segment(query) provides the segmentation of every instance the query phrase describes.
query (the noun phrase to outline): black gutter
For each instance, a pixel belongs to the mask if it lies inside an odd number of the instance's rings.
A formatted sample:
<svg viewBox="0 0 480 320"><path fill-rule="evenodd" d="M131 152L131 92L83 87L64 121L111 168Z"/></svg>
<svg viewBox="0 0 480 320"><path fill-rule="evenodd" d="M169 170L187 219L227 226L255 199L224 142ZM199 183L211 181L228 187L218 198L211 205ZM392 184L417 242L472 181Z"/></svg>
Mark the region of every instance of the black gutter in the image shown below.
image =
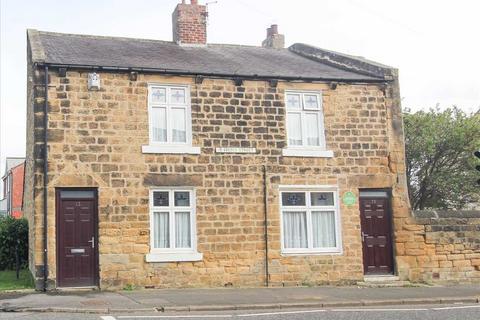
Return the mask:
<svg viewBox="0 0 480 320"><path fill-rule="evenodd" d="M265 283L266 287L269 287L269 277L268 244L268 208L267 187L267 180L266 165L263 165L263 182L264 210L264 224L265 222L264 231L265 255Z"/></svg>
<svg viewBox="0 0 480 320"><path fill-rule="evenodd" d="M393 81L392 80L380 78L374 79L347 79L339 78L317 77L298 77L269 75L253 75L231 74L220 73L200 72L187 70L185 71L172 69L152 68L131 67L109 66L80 65L72 64L62 64L36 63L40 66L48 66L56 68L85 69L95 71L103 71L110 72L117 71L131 72L133 71L143 73L158 73L170 75L189 76L201 76L215 78L230 78L234 79L236 78L248 80L268 80L275 79L289 81L301 81L305 82L322 81L332 82L355 83L380 83Z"/></svg>
<svg viewBox="0 0 480 320"><path fill-rule="evenodd" d="M48 205L47 207L48 195L47 189L48 181L48 154L47 145L48 135L47 133L48 125L48 65L44 65L45 75L45 89L44 97L45 101L44 108L44 135L43 166L43 229L43 247L44 251L43 260L43 291L47 291L48 271L48 246L47 241L48 231Z"/></svg>

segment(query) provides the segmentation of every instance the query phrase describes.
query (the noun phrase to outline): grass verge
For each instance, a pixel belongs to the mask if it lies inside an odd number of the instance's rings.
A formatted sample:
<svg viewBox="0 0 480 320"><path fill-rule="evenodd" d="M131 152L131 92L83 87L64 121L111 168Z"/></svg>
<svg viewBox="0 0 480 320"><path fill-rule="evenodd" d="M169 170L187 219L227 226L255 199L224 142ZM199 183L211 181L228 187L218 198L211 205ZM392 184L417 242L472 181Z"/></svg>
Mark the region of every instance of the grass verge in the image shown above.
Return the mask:
<svg viewBox="0 0 480 320"><path fill-rule="evenodd" d="M30 273L28 269L21 269L19 279L16 279L16 272L11 270L0 271L0 291L10 290L25 289L33 288L33 280Z"/></svg>

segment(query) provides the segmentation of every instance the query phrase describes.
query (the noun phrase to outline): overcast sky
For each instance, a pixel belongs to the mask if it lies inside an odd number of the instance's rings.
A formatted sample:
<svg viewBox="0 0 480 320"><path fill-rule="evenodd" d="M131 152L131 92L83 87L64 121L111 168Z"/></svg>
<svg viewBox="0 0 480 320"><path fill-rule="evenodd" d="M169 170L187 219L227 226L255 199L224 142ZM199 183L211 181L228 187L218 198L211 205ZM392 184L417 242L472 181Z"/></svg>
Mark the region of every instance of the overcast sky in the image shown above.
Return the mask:
<svg viewBox="0 0 480 320"><path fill-rule="evenodd" d="M296 42L308 43L323 48L361 56L399 68L402 100L403 106L414 110L457 105L469 113L480 108L480 1L470 0L314 0L198 0L203 4L209 1L208 42L259 45L265 36L265 29L272 23L278 23L280 33L285 34L287 46ZM86 0L76 1L54 0L0 0L1 52L0 63L0 173L4 173L4 156L25 156L26 76L26 29L31 28L48 31L171 40L171 14L179 0Z"/></svg>

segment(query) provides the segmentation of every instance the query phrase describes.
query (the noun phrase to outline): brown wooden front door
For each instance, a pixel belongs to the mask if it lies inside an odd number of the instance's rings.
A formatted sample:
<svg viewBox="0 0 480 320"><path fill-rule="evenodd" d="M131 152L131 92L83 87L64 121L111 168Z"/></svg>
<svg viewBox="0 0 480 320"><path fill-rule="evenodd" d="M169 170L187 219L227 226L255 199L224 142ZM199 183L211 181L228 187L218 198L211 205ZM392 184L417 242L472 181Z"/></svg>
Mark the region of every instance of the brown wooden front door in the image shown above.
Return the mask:
<svg viewBox="0 0 480 320"><path fill-rule="evenodd" d="M98 285L97 222L97 194L95 190L62 189L56 192L57 201L57 286L62 287L75 287L94 286Z"/></svg>
<svg viewBox="0 0 480 320"><path fill-rule="evenodd" d="M379 197L371 196L367 194L364 198L361 191L360 202L361 224L363 251L364 274L393 274L393 260L391 228L391 215L388 197Z"/></svg>

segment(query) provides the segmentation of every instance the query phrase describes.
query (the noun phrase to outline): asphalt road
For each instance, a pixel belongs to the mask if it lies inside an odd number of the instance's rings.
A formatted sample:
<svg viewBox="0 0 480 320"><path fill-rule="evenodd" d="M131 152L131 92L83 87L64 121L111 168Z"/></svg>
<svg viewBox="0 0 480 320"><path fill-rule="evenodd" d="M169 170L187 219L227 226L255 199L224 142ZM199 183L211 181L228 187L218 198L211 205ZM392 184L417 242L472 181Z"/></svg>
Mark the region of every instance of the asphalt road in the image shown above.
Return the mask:
<svg viewBox="0 0 480 320"><path fill-rule="evenodd" d="M480 304L474 305L452 305L448 306L444 305L414 306L398 306L371 308L349 308L306 310L263 310L226 312L180 313L163 313L111 315L83 314L51 313L0 313L0 319L11 319L20 320L24 319L41 320L53 319L64 320L74 320L78 319L87 320L140 320L144 319L175 320L179 319L190 320L206 319L216 320L220 319L251 320L326 320L413 320L417 319L422 320L476 320L480 319Z"/></svg>

